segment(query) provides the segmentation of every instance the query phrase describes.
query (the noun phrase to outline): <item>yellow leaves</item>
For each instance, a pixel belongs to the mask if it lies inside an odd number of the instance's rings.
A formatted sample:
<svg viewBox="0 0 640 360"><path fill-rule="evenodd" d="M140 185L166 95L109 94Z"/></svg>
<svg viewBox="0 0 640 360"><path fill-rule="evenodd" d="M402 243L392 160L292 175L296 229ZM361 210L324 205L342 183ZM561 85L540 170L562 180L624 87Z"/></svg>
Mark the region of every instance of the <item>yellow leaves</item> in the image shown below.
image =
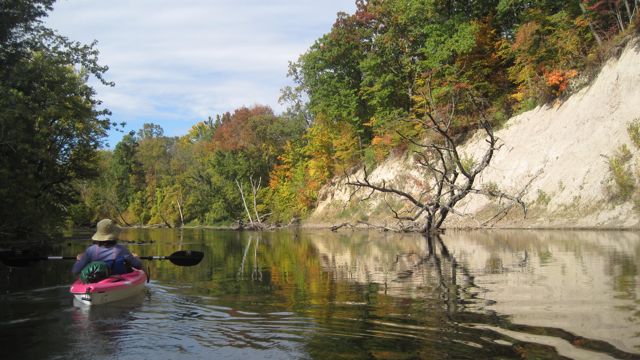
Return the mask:
<svg viewBox="0 0 640 360"><path fill-rule="evenodd" d="M303 148L298 148L288 143L284 152L278 159L280 164L275 166L270 176L269 187L274 195L273 199L274 205L282 214L304 214L316 202L318 191L334 175L340 173L357 162L360 146L357 132L352 125L344 122L329 122L320 120L315 122L305 135L307 142Z"/></svg>
<svg viewBox="0 0 640 360"><path fill-rule="evenodd" d="M519 91L511 95L510 94L510 98L514 99L515 101L520 102L525 98L525 94L523 90L519 90Z"/></svg>
<svg viewBox="0 0 640 360"><path fill-rule="evenodd" d="M326 172L325 166L326 167L324 162L319 160L320 159L313 159L308 162L308 173L311 178L323 178L323 176Z"/></svg>
<svg viewBox="0 0 640 360"><path fill-rule="evenodd" d="M377 123L377 120L375 116L372 116L369 121L366 122L362 125L369 127L375 127Z"/></svg>
<svg viewBox="0 0 640 360"><path fill-rule="evenodd" d="M390 146L393 144L393 140L392 136L388 133L385 134L381 136L375 136L372 140L372 145L376 146L381 145L386 146Z"/></svg>
<svg viewBox="0 0 640 360"><path fill-rule="evenodd" d="M335 135L336 135L332 142L333 148L335 152L332 158L336 172L340 172L353 165L357 162L357 156L359 148L359 141L355 130L350 124L343 124L338 130Z"/></svg>

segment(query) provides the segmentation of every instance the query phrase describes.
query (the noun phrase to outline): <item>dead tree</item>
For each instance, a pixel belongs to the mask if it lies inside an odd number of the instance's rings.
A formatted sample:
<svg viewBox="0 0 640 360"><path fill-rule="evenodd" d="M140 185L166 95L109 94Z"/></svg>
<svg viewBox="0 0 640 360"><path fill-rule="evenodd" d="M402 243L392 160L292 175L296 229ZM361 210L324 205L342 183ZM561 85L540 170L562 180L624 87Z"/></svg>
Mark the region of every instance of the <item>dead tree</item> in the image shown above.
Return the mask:
<svg viewBox="0 0 640 360"><path fill-rule="evenodd" d="M486 146L481 157L476 159L467 157L460 153L457 140L451 127L456 117L456 96L452 97L450 104L443 110L436 110L428 85L423 107L416 112L420 116L414 116L408 120L420 124L427 132L426 140L420 142L402 135L404 139L417 146L418 150L414 152L414 160L420 166L425 178L425 188L406 191L384 182L372 183L365 165L363 178L347 179L347 184L354 186L358 189L367 188L374 192L389 193L401 198L411 205L411 210L398 211L387 203L387 205L401 225L406 230L402 224L408 222L414 228L423 233L434 234L439 232L445 220L451 212L463 216L455 210L455 206L470 193L481 194L517 202L526 214L526 208L521 196L517 197L506 194L496 189L483 189L475 187L477 178L489 165L498 147L498 139L495 135L490 122L486 117L475 99L467 94L469 103L475 107L479 115L478 122L478 129L485 138Z"/></svg>
<svg viewBox="0 0 640 360"><path fill-rule="evenodd" d="M253 229L261 230L266 228L263 222L263 218L264 218L270 214L262 215L259 214L257 201L258 193L261 188L261 178L254 180L252 174L249 177L252 193L251 192L252 198L253 212L255 217L252 217L251 212L247 203L247 199L244 192L244 188L242 184L236 178L235 181L236 185L239 191L244 208L248 219L250 224L248 228Z"/></svg>

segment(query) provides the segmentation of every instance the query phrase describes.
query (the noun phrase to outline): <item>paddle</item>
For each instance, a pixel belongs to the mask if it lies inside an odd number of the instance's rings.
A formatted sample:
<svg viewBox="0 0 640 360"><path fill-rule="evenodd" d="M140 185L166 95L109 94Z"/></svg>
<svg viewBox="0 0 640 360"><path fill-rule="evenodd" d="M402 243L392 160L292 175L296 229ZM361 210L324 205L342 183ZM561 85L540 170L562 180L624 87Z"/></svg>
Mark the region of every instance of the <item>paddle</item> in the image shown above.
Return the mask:
<svg viewBox="0 0 640 360"><path fill-rule="evenodd" d="M76 257L54 256L40 256L31 251L26 251L7 250L3 251L0 251L0 262L1 262L8 266L17 267L23 267L28 266L37 261L54 260L76 260ZM168 256L141 256L138 258L145 260L168 260L172 263L179 266L193 266L200 263L205 253L199 251L183 250L175 252Z"/></svg>
<svg viewBox="0 0 640 360"><path fill-rule="evenodd" d="M168 256L141 256L138 258L145 260L168 260L172 263L179 266L193 266L199 264L205 254L203 252L187 250L179 250Z"/></svg>

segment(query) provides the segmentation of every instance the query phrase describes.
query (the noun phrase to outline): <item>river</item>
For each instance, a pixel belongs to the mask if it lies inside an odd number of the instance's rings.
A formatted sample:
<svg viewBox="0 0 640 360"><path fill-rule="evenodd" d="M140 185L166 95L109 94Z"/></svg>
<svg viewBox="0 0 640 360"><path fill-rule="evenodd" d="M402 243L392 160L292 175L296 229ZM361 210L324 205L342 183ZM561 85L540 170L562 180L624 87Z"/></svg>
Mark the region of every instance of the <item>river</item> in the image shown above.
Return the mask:
<svg viewBox="0 0 640 360"><path fill-rule="evenodd" d="M26 268L10 268L0 264L0 345L5 359L381 359L559 359L640 359L640 234L632 232L556 231L449 231L439 239L428 240L419 235L374 232L282 231L260 233L204 230L128 229L121 236L131 250L141 255L167 255L181 248L204 251L204 260L195 267L179 267L167 261L146 261L152 278L142 295L125 301L90 308L74 302L67 289L72 280L69 261L42 261ZM48 255L74 256L90 243L75 236L54 246Z"/></svg>

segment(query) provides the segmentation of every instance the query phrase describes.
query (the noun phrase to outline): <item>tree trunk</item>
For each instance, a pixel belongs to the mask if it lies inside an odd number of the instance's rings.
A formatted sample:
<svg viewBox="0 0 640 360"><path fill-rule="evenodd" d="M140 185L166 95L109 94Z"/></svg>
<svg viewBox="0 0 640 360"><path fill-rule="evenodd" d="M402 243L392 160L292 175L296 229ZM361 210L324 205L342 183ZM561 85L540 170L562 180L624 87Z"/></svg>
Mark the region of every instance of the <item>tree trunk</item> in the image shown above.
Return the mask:
<svg viewBox="0 0 640 360"><path fill-rule="evenodd" d="M624 23L622 17L621 11L620 10L619 5L616 6L611 3L610 4L610 9L614 14L620 28L620 32L626 31L625 30L625 28Z"/></svg>
<svg viewBox="0 0 640 360"><path fill-rule="evenodd" d="M598 34L597 33L591 21L589 21L589 28L596 41L598 43L598 47L602 45L602 40ZM580 9L581 9L583 14L586 14L587 12L585 7L581 0L578 0L578 1L580 5Z"/></svg>
<svg viewBox="0 0 640 360"><path fill-rule="evenodd" d="M249 220L251 228L252 227L254 226L253 218L252 220L251 214L246 203L246 200L244 194L243 189L241 185L237 179L235 179L236 184L240 192L241 197L243 205Z"/></svg>
<svg viewBox="0 0 640 360"><path fill-rule="evenodd" d="M168 228L174 228L171 225L161 213L160 212L158 213L160 217L164 223Z"/></svg>
<svg viewBox="0 0 640 360"><path fill-rule="evenodd" d="M118 214L122 222L128 227L132 226L125 220L125 219L119 211L119 214Z"/></svg>
<svg viewBox="0 0 640 360"><path fill-rule="evenodd" d="M182 208L180 203L176 198L176 203L178 207L180 218L181 224L180 222L180 227L182 228L184 224L184 218Z"/></svg>
<svg viewBox="0 0 640 360"><path fill-rule="evenodd" d="M633 15L629 5L628 0L624 0L625 7L628 15L629 24L631 23L632 15Z"/></svg>
<svg viewBox="0 0 640 360"><path fill-rule="evenodd" d="M252 187L253 203L254 215L255 213L256 220L258 224L262 224L257 208L257 194L260 189L260 184L261 178L260 178L257 183L257 187L254 183L253 179L250 175L250 182Z"/></svg>

